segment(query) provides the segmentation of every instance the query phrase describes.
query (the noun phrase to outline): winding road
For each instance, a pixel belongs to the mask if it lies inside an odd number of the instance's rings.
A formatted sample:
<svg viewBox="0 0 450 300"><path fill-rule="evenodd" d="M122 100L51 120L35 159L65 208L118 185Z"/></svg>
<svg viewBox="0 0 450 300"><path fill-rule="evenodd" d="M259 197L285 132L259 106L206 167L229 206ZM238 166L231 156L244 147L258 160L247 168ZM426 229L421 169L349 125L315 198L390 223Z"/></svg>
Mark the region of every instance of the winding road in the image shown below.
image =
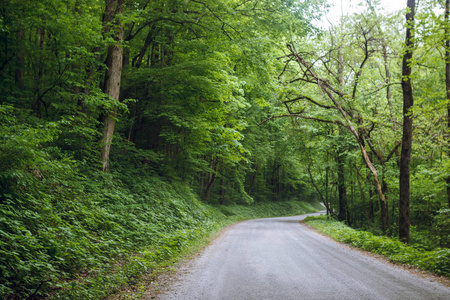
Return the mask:
<svg viewBox="0 0 450 300"><path fill-rule="evenodd" d="M165 292L158 295L156 299L175 299L179 300L200 299L211 300L290 299L359 299L450 299L450 288L428 278L422 278L410 272L338 243L311 230L298 222L306 216L280 218L259 219L242 222L229 227L197 258L190 262L181 269L177 279Z"/></svg>

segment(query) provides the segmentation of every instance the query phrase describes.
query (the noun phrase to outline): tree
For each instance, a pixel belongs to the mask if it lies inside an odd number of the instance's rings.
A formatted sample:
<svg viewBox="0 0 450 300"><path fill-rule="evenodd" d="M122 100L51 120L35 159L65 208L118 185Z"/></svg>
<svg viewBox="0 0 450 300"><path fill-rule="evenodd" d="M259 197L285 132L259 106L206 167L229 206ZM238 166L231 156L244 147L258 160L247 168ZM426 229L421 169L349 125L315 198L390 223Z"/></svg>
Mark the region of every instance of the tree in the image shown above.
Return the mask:
<svg viewBox="0 0 450 300"><path fill-rule="evenodd" d="M344 92L341 88L333 86L333 79L339 87L341 83L341 77L338 72L334 72L330 69L329 64L326 60L336 48L332 48L329 53L315 59L322 62L326 72L332 75L334 74L336 78L321 77L314 66L314 63L309 63L302 54L296 51L292 45L288 45L289 53L286 57L289 58L288 63L292 61L296 62L299 68L295 73L299 73L300 77L290 80L290 83L301 82L317 86L331 103L328 105L307 95L300 95L285 102L286 103L298 102L302 100L320 109L329 110L332 117L318 117L305 115L306 105L299 113L293 113L288 109L289 114L284 116L295 117L339 125L347 129L351 133L358 144L362 155L363 160L373 176L377 193L379 198L382 213L381 217L383 230L387 231L390 225L388 207L378 172L367 152L366 147L367 142L365 141L368 130L364 127L363 113L357 110L355 104L358 89L358 85L361 79L362 71L371 56L373 52L370 48L373 40L372 33L373 25L367 28L359 27L362 34L362 43L360 44L362 51L361 61L356 68L352 69L353 82L349 93ZM342 67L342 63L339 63L338 69ZM355 127L355 124L360 126ZM338 113L336 116L334 112Z"/></svg>
<svg viewBox="0 0 450 300"><path fill-rule="evenodd" d="M345 153L344 149L345 145L343 137L344 134L340 128L338 134L339 136L338 143L336 146L336 155L337 167L338 171L337 172L337 176L339 200L339 204L338 221L346 221L347 224L350 224L350 215L348 206L347 191L345 183Z"/></svg>
<svg viewBox="0 0 450 300"><path fill-rule="evenodd" d="M400 192L399 201L399 239L408 244L410 240L410 209L409 205L410 199L410 164L412 147L413 129L413 123L412 108L414 103L413 98L413 94L411 82L411 60L413 55L414 41L414 27L415 5L415 0L408 0L407 5L408 11L406 15L406 28L405 51L402 62L402 79L403 101L403 127L402 146L400 164L399 188Z"/></svg>
<svg viewBox="0 0 450 300"><path fill-rule="evenodd" d="M445 3L444 22L444 26L445 26L444 30L445 38L444 36L445 46L445 77L446 97L448 102L447 109L447 127L450 131L450 30L449 26L450 4L450 0L446 0ZM446 178L447 186L447 190L448 206L450 209L450 175ZM450 157L450 143L449 148L448 154Z"/></svg>
<svg viewBox="0 0 450 300"><path fill-rule="evenodd" d="M119 99L121 78L123 59L123 50L122 45L124 33L120 18L120 14L123 10L124 0L107 0L103 22L105 36L111 36L113 40L113 44L108 46L105 75L102 87L102 91L110 98L114 101L118 101ZM102 170L104 171L108 170L108 163L110 154L110 150L114 132L115 122L118 106L114 103L111 107L107 108L102 118L103 124L103 129L101 143L101 154Z"/></svg>

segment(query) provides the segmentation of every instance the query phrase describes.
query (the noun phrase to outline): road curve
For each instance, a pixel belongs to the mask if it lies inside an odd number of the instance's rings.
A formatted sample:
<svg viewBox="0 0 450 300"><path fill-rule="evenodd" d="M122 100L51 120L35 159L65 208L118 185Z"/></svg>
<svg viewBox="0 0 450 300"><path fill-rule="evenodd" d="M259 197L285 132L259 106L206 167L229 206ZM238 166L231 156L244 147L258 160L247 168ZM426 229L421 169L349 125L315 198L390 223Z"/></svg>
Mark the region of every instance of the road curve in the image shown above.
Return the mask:
<svg viewBox="0 0 450 300"><path fill-rule="evenodd" d="M200 256L182 268L178 279L163 293L157 296L157 299L174 299L179 300L202 299L208 300L267 299L327 299L446 299L450 299L450 289L437 282L421 278L407 271L351 249L316 233L299 223L305 216L251 220L236 224L230 227L209 246L205 250Z"/></svg>

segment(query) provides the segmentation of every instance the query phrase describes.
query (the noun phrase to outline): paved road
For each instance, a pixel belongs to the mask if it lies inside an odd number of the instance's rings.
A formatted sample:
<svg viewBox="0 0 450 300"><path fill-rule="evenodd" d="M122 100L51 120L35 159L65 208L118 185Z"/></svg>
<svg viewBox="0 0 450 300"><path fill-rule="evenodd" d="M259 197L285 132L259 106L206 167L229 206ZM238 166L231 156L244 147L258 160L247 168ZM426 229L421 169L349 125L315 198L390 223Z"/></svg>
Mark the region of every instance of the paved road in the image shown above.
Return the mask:
<svg viewBox="0 0 450 300"><path fill-rule="evenodd" d="M175 299L179 300L200 299L210 300L291 299L347 299L450 299L450 288L428 279L423 279L402 269L380 261L374 258L343 246L310 230L298 222L305 216L252 220L233 225L218 238L196 259L182 269L179 278L159 299Z"/></svg>

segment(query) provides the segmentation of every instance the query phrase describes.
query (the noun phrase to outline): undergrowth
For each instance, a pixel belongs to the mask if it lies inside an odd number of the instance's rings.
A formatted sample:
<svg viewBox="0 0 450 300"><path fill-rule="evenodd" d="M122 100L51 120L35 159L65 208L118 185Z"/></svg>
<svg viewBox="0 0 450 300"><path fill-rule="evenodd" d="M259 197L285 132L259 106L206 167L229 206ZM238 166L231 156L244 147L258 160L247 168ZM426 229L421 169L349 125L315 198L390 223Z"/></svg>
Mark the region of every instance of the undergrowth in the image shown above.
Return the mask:
<svg viewBox="0 0 450 300"><path fill-rule="evenodd" d="M338 241L354 246L358 248L386 256L392 262L402 264L410 265L426 271L430 271L443 276L450 277L450 249L446 248L437 248L431 251L425 249L419 245L407 245L397 240L383 236L377 236L369 232L356 230L349 227L342 223L332 219L327 220L324 216L320 217L308 217L305 222L318 230L322 233L332 237Z"/></svg>

